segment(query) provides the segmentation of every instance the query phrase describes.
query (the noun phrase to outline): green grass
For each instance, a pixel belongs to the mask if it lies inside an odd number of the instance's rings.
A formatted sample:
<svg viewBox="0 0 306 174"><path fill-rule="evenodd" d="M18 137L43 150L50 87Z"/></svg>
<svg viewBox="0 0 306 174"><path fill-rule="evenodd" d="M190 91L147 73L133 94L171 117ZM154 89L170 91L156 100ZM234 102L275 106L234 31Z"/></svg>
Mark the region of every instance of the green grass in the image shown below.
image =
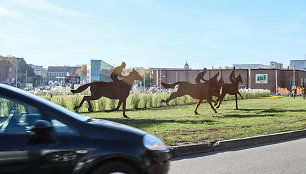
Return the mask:
<svg viewBox="0 0 306 174"><path fill-rule="evenodd" d="M193 112L195 105L175 106L154 109L131 111L125 112L131 119L122 118L122 111L108 113L102 112L84 114L95 118L100 118L121 123L135 127L150 133L162 139L167 145L176 145L188 143L205 142L213 142L223 140L253 136L257 135L268 134L292 130L298 130L306 128L306 101L299 97L295 99L286 97L285 98L263 99L258 99L238 100L239 110L235 110L235 101L224 101L216 115L207 103L202 103L198 109L199 115L195 115Z"/></svg>

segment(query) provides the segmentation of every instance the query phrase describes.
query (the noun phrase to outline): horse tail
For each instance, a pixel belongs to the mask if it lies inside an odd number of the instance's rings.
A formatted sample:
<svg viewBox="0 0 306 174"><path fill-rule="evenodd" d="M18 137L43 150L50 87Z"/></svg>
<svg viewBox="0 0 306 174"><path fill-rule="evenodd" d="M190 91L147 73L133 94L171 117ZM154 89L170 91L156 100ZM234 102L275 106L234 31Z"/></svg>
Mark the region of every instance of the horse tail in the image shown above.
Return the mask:
<svg viewBox="0 0 306 174"><path fill-rule="evenodd" d="M79 88L75 90L71 90L71 91L73 94L78 93L79 93L85 90L90 86L91 86L91 83L90 83L83 85L79 87Z"/></svg>
<svg viewBox="0 0 306 174"><path fill-rule="evenodd" d="M161 83L164 88L168 89L169 88L173 88L181 82L172 83L174 84L168 84L163 82Z"/></svg>

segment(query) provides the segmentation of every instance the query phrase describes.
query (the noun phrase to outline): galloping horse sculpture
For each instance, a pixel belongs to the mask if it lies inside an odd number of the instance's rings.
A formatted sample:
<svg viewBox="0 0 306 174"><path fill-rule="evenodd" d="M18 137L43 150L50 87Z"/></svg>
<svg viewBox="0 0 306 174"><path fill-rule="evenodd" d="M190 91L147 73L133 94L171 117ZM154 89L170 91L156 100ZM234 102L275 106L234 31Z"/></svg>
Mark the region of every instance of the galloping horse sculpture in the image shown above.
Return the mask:
<svg viewBox="0 0 306 174"><path fill-rule="evenodd" d="M218 82L217 78L219 74L218 72L214 77L208 80L207 82L195 84L192 84L188 82L177 82L172 84L162 83L161 83L164 88L172 88L176 86L176 85L180 85L179 86L177 91L172 93L168 99L160 101L162 102L166 102L168 104L169 101L175 98L183 96L187 94L194 98L199 99L198 103L194 111L195 114L198 115L197 109L203 100L206 99L216 114L217 112L211 102L213 101L212 96L212 92L214 87L216 87Z"/></svg>
<svg viewBox="0 0 306 174"><path fill-rule="evenodd" d="M238 78L235 78L234 82L230 83L224 83L222 86L222 92L220 96L218 98L216 102L218 102L214 105L216 106L219 101L219 105L215 108L219 108L224 98L224 97L226 94L235 95L236 104L236 108L238 111L237 95L239 94L242 99L244 99L240 93L238 89L239 83L242 83L242 79L240 74L236 77Z"/></svg>
<svg viewBox="0 0 306 174"><path fill-rule="evenodd" d="M118 105L116 109L115 109L111 111L119 110L119 109L122 103L123 105L123 116L127 118L128 118L126 114L125 115L126 107L126 99L129 95L131 87L135 80L139 80L142 81L143 79L137 72L134 68L131 73L122 79L116 82L112 81L113 82L94 82L80 86L79 88L75 90L71 90L72 93L79 93L90 87L91 96L84 96L80 104L74 108L77 112L77 109L81 107L85 100L86 101L87 101L89 106L88 111L91 112L93 111L92 106L90 102L92 100L97 100L102 97L106 97L112 99L119 99Z"/></svg>

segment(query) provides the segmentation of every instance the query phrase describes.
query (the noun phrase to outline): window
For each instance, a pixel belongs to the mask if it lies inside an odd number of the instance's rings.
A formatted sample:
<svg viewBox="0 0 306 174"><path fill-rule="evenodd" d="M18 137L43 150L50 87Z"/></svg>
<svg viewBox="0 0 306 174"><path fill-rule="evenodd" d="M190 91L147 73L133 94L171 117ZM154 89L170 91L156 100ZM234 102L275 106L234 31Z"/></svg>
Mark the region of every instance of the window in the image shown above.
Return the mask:
<svg viewBox="0 0 306 174"><path fill-rule="evenodd" d="M52 125L54 129L55 134L60 135L79 135L79 132L70 126L69 126L62 122L54 118L52 118L51 121Z"/></svg>
<svg viewBox="0 0 306 174"><path fill-rule="evenodd" d="M42 119L42 117L38 109L34 107L16 100L15 100L0 96L0 134L28 134L32 131L29 130L33 127L35 121L38 120Z"/></svg>

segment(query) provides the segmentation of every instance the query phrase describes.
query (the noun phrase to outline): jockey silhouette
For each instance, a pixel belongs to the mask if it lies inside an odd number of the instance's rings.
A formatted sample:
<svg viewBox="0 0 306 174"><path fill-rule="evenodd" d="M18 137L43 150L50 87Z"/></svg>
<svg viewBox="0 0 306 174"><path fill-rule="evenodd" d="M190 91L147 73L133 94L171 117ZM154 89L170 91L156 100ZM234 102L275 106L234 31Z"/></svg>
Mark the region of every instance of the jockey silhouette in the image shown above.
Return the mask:
<svg viewBox="0 0 306 174"><path fill-rule="evenodd" d="M206 81L208 81L204 79L204 74L206 73L207 69L205 68L204 67L203 71L198 74L195 80L197 84L201 83L201 80Z"/></svg>
<svg viewBox="0 0 306 174"><path fill-rule="evenodd" d="M111 78L114 82L118 82L119 81L118 76L121 78L122 78L126 77L121 74L123 69L126 67L126 63L124 62L123 61L121 65L116 67L112 72L110 76Z"/></svg>
<svg viewBox="0 0 306 174"><path fill-rule="evenodd" d="M234 67L230 75L230 78L229 78L232 83L234 83L236 81L235 74L235 67Z"/></svg>

